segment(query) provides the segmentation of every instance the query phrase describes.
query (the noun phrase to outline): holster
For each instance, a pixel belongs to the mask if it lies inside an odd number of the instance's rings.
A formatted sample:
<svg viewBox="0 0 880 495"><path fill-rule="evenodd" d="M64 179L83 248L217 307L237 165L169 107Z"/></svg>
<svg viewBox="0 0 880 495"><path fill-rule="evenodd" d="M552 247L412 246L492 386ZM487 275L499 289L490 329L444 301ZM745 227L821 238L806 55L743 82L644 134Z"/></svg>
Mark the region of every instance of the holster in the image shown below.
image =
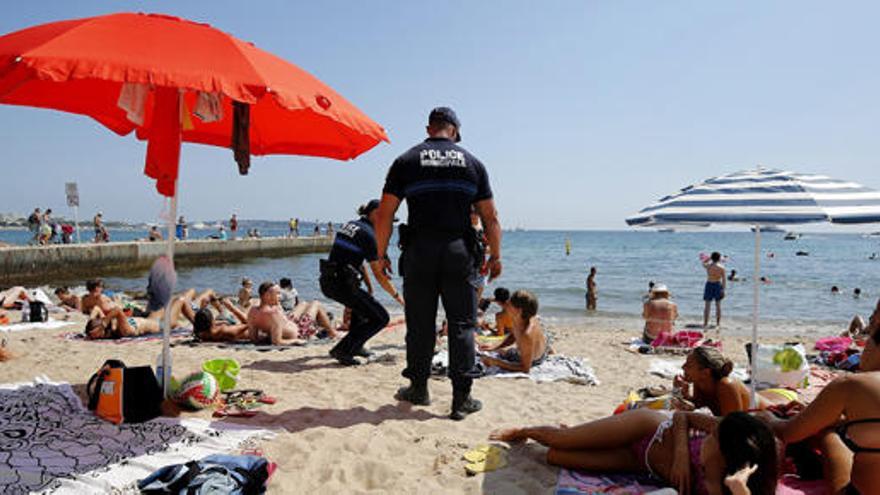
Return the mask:
<svg viewBox="0 0 880 495"><path fill-rule="evenodd" d="M321 259L320 262L320 277L323 282L332 284L338 287L358 288L362 280L362 275L360 271L348 264L343 264L328 260Z"/></svg>
<svg viewBox="0 0 880 495"><path fill-rule="evenodd" d="M477 230L472 227L469 227L465 230L463 239L469 252L471 253L475 268L479 270L482 266L485 256L485 247L482 240L479 237Z"/></svg>

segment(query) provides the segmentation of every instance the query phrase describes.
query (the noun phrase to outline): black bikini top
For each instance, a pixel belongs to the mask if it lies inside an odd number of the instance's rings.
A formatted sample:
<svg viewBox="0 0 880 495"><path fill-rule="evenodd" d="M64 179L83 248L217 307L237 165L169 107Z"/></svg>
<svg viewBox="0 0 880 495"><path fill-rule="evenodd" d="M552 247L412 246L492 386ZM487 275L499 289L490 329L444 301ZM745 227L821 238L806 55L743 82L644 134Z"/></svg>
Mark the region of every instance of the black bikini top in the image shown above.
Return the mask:
<svg viewBox="0 0 880 495"><path fill-rule="evenodd" d="M837 426L835 430L845 445L854 453L880 453L880 448L863 447L857 444L847 435L847 431L851 425L874 423L880 424L880 418L869 418L864 419L848 421Z"/></svg>

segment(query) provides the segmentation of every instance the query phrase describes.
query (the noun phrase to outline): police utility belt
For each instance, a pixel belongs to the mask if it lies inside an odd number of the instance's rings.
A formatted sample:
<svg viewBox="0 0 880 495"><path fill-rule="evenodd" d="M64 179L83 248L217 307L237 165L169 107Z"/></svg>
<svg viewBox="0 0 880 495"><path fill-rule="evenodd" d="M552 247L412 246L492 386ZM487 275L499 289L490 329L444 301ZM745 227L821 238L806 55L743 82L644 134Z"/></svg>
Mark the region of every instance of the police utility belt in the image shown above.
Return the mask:
<svg viewBox="0 0 880 495"><path fill-rule="evenodd" d="M341 286L354 287L359 287L362 281L362 274L358 269L347 263L340 263L333 261L321 259L320 262L320 268L321 278L328 282L332 282Z"/></svg>
<svg viewBox="0 0 880 495"><path fill-rule="evenodd" d="M462 239L474 259L474 263L478 268L482 265L485 255L485 247L477 232L477 230L469 226L462 231L425 228L415 228L403 223L398 226L398 246L401 252L405 252L408 246L418 237L425 237L446 240Z"/></svg>

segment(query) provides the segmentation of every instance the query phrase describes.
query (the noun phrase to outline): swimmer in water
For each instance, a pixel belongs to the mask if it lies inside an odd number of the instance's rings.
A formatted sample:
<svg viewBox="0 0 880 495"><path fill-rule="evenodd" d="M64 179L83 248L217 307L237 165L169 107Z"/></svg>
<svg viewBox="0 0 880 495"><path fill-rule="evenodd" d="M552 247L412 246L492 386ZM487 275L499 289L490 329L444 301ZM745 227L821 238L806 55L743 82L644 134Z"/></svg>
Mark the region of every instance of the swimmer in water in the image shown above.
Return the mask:
<svg viewBox="0 0 880 495"><path fill-rule="evenodd" d="M862 293L861 289L857 287L858 288L854 288L853 295L854 298L860 298Z"/></svg>
<svg viewBox="0 0 880 495"><path fill-rule="evenodd" d="M568 238L566 238L565 241L565 250L566 256L569 256L571 252L571 240Z"/></svg>
<svg viewBox="0 0 880 495"><path fill-rule="evenodd" d="M840 292L839 288L836 285L831 287L831 294L836 295L838 295Z"/></svg>

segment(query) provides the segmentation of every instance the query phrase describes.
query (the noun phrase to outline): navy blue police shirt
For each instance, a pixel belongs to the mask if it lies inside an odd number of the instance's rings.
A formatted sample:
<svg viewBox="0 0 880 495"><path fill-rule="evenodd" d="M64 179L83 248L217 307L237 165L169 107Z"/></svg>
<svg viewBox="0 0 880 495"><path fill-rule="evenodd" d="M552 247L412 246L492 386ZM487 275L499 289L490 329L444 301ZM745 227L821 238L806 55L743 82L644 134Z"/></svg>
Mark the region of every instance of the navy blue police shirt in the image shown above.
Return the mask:
<svg viewBox="0 0 880 495"><path fill-rule="evenodd" d="M356 268L360 267L365 260L370 262L378 260L377 248L374 230L370 222L362 218L347 223L337 231L329 256L330 261L342 264L348 264Z"/></svg>
<svg viewBox="0 0 880 495"><path fill-rule="evenodd" d="M462 233L471 226L470 209L473 203L492 198L492 194L487 173L482 163L467 151L446 138L429 138L400 155L394 162L388 173L383 193L391 194L402 200L406 199L408 207L408 225L417 231L426 230L453 233Z"/></svg>

